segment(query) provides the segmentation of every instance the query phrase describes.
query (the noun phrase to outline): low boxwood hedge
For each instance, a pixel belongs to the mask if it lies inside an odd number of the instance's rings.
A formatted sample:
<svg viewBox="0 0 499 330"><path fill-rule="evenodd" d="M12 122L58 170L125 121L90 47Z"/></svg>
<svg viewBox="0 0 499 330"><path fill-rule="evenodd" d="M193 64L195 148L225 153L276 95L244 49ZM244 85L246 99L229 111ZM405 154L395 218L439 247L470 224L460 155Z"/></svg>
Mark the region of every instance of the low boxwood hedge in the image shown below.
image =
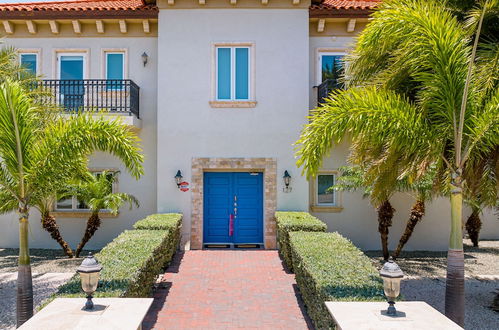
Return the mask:
<svg viewBox="0 0 499 330"><path fill-rule="evenodd" d="M95 257L103 267L95 297L148 297L150 293L157 276L170 262L177 248L181 233L181 226L182 216L158 215L154 218L160 223L162 218L169 225L161 226L162 229L151 229L129 230L125 231L102 249ZM84 297L81 287L79 274L75 274L68 282L60 287L58 291L52 298L63 297ZM160 226L152 225L151 228L159 228Z"/></svg>
<svg viewBox="0 0 499 330"><path fill-rule="evenodd" d="M165 230L169 229L174 228L180 225L182 217L182 214L174 213L167 213L165 214L154 214L150 215L143 219L138 221L134 224L133 228L139 230Z"/></svg>
<svg viewBox="0 0 499 330"><path fill-rule="evenodd" d="M381 301L385 300L383 292L382 281L377 271L368 257L348 240L337 233L307 232L291 232L290 237L290 245L296 280L307 309L308 314L314 323L317 329L334 329L334 322L323 302L330 301Z"/></svg>
<svg viewBox="0 0 499 330"><path fill-rule="evenodd" d="M277 224L279 251L284 261L289 270L293 270L293 266L291 258L291 253L289 243L289 233L296 231L319 232L325 232L327 228L326 224L315 217L306 212L276 212L275 216Z"/></svg>

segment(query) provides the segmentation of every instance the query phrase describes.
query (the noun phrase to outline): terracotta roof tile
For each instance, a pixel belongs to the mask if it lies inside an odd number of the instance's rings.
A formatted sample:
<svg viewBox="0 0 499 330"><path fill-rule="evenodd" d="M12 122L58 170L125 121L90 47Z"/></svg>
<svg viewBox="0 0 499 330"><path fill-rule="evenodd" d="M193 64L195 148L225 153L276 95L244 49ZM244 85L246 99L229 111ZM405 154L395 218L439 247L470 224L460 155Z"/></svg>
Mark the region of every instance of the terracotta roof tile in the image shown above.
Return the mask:
<svg viewBox="0 0 499 330"><path fill-rule="evenodd" d="M321 6L327 7L331 9L374 9L382 0L324 0Z"/></svg>
<svg viewBox="0 0 499 330"><path fill-rule="evenodd" d="M25 16L52 15L64 15L64 13L76 15L88 13L89 14L104 13L108 14L129 13L136 14L148 12L157 12L157 6L145 4L143 0L69 0L67 1L62 1L23 3L0 4L0 16L8 15Z"/></svg>
<svg viewBox="0 0 499 330"><path fill-rule="evenodd" d="M311 17L324 17L322 18L331 17L368 17L372 12L383 0L324 0L319 4L313 4L310 8L309 12Z"/></svg>

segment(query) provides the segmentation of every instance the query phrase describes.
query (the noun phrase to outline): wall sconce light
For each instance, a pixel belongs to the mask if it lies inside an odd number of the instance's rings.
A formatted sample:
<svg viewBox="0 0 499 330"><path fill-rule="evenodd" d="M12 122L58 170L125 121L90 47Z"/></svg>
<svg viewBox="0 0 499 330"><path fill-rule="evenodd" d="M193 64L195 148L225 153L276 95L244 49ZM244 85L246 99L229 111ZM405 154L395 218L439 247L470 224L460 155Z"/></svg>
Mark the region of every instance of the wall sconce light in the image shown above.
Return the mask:
<svg viewBox="0 0 499 330"><path fill-rule="evenodd" d="M148 54L145 52L143 52L143 54L141 56L144 67L145 67L148 62L148 58L149 58Z"/></svg>
<svg viewBox="0 0 499 330"><path fill-rule="evenodd" d="M175 178L176 183L178 188L180 188L180 185L182 182L183 177L180 170L178 170L174 178Z"/></svg>
<svg viewBox="0 0 499 330"><path fill-rule="evenodd" d="M386 312L387 315L392 316L397 316L397 312L395 308L395 299L399 296L400 292L400 284L404 274L397 264L396 264L391 257L384 265L380 272L380 276L382 277L384 285L384 293L387 298L389 306Z"/></svg>
<svg viewBox="0 0 499 330"><path fill-rule="evenodd" d="M285 187L284 186L283 190L285 193L291 192L292 188L290 187L291 177L288 171L286 170L285 170L283 178L284 183Z"/></svg>

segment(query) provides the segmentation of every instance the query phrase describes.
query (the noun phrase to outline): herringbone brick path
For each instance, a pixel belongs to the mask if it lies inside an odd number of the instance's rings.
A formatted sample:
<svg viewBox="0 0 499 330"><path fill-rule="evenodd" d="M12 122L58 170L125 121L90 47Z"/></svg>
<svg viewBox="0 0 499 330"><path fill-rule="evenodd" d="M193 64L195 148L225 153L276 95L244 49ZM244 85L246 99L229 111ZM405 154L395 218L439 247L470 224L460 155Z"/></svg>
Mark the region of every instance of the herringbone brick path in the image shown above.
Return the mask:
<svg viewBox="0 0 499 330"><path fill-rule="evenodd" d="M312 328L302 306L296 287L294 276L284 270L277 251L265 250L199 250L179 253L163 277L164 288L156 291L154 303L144 321L143 329L305 329Z"/></svg>

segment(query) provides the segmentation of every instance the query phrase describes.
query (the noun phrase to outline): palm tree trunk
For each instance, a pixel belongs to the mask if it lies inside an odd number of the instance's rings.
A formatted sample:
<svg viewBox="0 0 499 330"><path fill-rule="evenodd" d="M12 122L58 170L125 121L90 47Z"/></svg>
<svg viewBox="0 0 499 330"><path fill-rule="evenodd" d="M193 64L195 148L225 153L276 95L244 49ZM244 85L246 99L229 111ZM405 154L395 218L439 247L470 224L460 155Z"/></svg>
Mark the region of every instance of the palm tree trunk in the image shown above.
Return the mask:
<svg viewBox="0 0 499 330"><path fill-rule="evenodd" d="M73 252L68 243L63 239L61 235L57 224L54 216L53 216L47 211L42 214L41 223L42 221L42 226L51 236L62 248L64 252L68 257L73 258L74 256Z"/></svg>
<svg viewBox="0 0 499 330"><path fill-rule="evenodd" d="M460 178L455 179L458 183L451 186L452 190L450 199L451 203L451 231L447 263L447 273L445 299L445 315L450 319L462 327L464 326L465 299L464 292L464 256L462 234L462 206L463 200L461 182Z"/></svg>
<svg viewBox="0 0 499 330"><path fill-rule="evenodd" d="M33 316L33 294L32 279L28 241L28 211L25 207L19 210L20 215L19 224L19 237L20 241L19 250L18 268L17 289L17 304L16 309L17 315L17 327L19 327Z"/></svg>
<svg viewBox="0 0 499 330"><path fill-rule="evenodd" d="M80 257L79 256L83 248L87 242L88 242L98 229L100 227L101 221L98 215L98 212L93 212L87 221L87 223L84 235L75 252L76 257Z"/></svg>
<svg viewBox="0 0 499 330"><path fill-rule="evenodd" d="M479 215L480 211L476 208L474 207L472 208L472 212L471 214L467 220L466 225L466 229L474 247L478 247L479 243L479 235L482 223Z"/></svg>
<svg viewBox="0 0 499 330"><path fill-rule="evenodd" d="M406 226L405 230L399 241L399 243L395 251L392 255L395 260L398 257L403 248L413 234L414 229L417 224L423 217L425 213L425 202L422 200L417 200L415 204L412 206L409 219Z"/></svg>
<svg viewBox="0 0 499 330"><path fill-rule="evenodd" d="M389 228L392 224L392 220L395 210L392 206L388 200L385 200L378 209L378 230L380 234L384 260L389 260L388 240Z"/></svg>

